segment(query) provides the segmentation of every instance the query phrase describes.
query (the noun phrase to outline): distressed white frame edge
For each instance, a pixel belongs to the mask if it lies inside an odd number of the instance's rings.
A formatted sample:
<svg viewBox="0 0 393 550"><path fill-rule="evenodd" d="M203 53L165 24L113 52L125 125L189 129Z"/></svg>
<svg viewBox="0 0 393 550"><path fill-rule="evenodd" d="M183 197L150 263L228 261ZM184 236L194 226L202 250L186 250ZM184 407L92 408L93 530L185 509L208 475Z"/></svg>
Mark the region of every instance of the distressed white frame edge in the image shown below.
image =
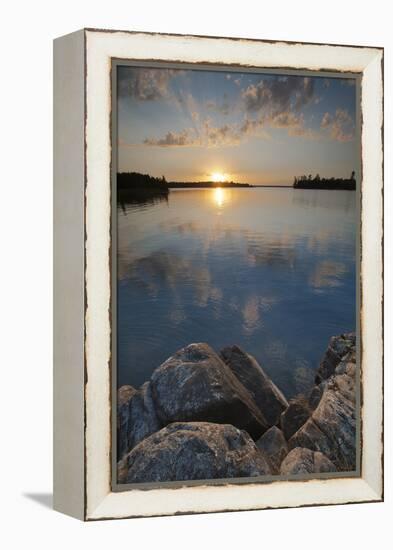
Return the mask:
<svg viewBox="0 0 393 550"><path fill-rule="evenodd" d="M54 40L54 87L53 91L54 139L54 194L53 210L54 216L53 252L54 258L53 365L53 486L54 492L53 505L55 509L81 519L85 519L84 398L84 331L85 253L84 222L85 192L84 187L85 173L85 71L84 54L85 34L83 30Z"/></svg>
<svg viewBox="0 0 393 550"><path fill-rule="evenodd" d="M382 500L383 496L382 388L383 380L382 331L382 189L383 185L382 162L382 132L383 110L382 69L383 51L378 48L261 42L257 41L86 30L86 101L87 109L86 132L86 284L87 305L85 323L86 337L85 341L87 380L85 389L86 431L86 502L85 519L96 519L253 509ZM110 440L110 381L109 372L110 350L110 258L110 119L111 101L110 78L111 58L164 60L197 63L207 62L267 67L303 68L301 69L362 72L362 163L363 175L362 198L362 255L361 272L363 288L362 320L363 426L362 478L302 481L279 481L267 484L186 487L173 489L135 490L111 492Z"/></svg>

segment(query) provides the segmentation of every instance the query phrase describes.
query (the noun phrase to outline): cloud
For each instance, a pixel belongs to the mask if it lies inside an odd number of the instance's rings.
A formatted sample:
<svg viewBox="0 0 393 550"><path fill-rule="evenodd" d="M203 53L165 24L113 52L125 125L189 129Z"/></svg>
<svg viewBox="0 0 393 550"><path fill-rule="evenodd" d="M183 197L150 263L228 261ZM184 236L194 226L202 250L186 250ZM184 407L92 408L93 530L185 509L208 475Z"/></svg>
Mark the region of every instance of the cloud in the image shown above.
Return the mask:
<svg viewBox="0 0 393 550"><path fill-rule="evenodd" d="M222 103L220 103L213 101L208 101L205 103L206 109L210 111L214 111L220 113L224 115L228 115L230 111L230 106L227 100L225 98Z"/></svg>
<svg viewBox="0 0 393 550"><path fill-rule="evenodd" d="M299 127L304 126L304 119L303 115L297 115L290 111L284 111L286 112L281 112L267 119L271 126L278 128Z"/></svg>
<svg viewBox="0 0 393 550"><path fill-rule="evenodd" d="M133 68L124 66L118 68L118 93L120 97L130 97L142 101L152 101L171 97L171 92L169 88L170 79L174 76L180 74L184 71L173 69L159 69Z"/></svg>
<svg viewBox="0 0 393 550"><path fill-rule="evenodd" d="M213 284L212 277L209 269L198 264L183 256L168 252L162 249L140 258L131 258L121 257L119 263L120 279L125 280L131 280L138 287L155 298L162 292L168 292L168 288L172 292L178 311L177 315L185 315L183 308L182 298L178 288L185 284L190 289L193 295L193 303L200 307L206 307L209 301L216 303L222 299L222 291Z"/></svg>
<svg viewBox="0 0 393 550"><path fill-rule="evenodd" d="M243 120L232 124L214 125L209 117L202 120L201 107L192 94L183 90L177 86L170 86L171 79L185 71L170 69L156 69L119 67L118 88L120 97L130 97L136 100L146 102L158 100L173 101L189 121L189 128L178 131L168 129L164 136L146 137L142 144L161 147L198 146L216 147L234 145L251 136L269 138L268 127L286 129L290 136L315 137L316 133L305 127L304 117L300 113L301 108L315 100L314 89L314 79L307 77L282 76L278 77L265 77L256 84L251 84L240 92L240 98L236 105L231 105L226 95L220 101L208 100L204 104L206 110L225 116L231 114L235 109L243 112ZM228 73L225 78L240 86L242 75L235 80Z"/></svg>
<svg viewBox="0 0 393 550"><path fill-rule="evenodd" d="M302 82L299 86L299 89L295 93L296 100L295 103L295 109L299 109L304 106L312 102L314 98L314 79L309 77L305 77Z"/></svg>
<svg viewBox="0 0 393 550"><path fill-rule="evenodd" d="M232 146L237 144L249 137L258 137L270 140L270 136L266 129L270 128L287 129L288 135L315 139L319 136L311 129L306 127L303 113L296 114L290 111L287 111L267 116L261 116L255 119L245 116L242 122L237 124L226 124L219 126L214 125L212 121L209 117L200 122L198 117L193 118L198 127L175 132L170 131L162 138L146 138L143 143L146 145L166 147L175 146L190 146L213 147Z"/></svg>
<svg viewBox="0 0 393 550"><path fill-rule="evenodd" d="M285 77L275 77L261 80L256 84L250 84L246 89L242 91L242 96L245 106L246 112L256 112L263 111L272 115L278 114L293 109L297 110L311 102L314 97L314 79L307 77L301 77L287 76Z"/></svg>
<svg viewBox="0 0 393 550"><path fill-rule="evenodd" d="M245 117L243 122L241 126L240 127L240 133L244 135L255 135L258 131L259 129L263 127L263 121L259 119L250 119L247 117Z"/></svg>
<svg viewBox="0 0 393 550"><path fill-rule="evenodd" d="M191 128L182 130L181 132L168 131L163 138L146 138L143 142L144 145L165 147L178 146L199 146L206 147L229 146L234 145L239 143L242 137L242 132L236 124L226 124L219 126L215 126L210 118L206 118L202 123L200 123L197 129Z"/></svg>
<svg viewBox="0 0 393 550"><path fill-rule="evenodd" d="M307 105L313 103L318 99L315 95L314 88L314 79L307 77L277 77L261 80L256 84L252 84L242 91L242 96L246 113L258 116L250 119L247 115L242 128L247 135L257 131L260 127L286 129L289 136L300 136L308 138L314 138L318 137L316 132L306 127L306 123L301 109Z"/></svg>
<svg viewBox="0 0 393 550"><path fill-rule="evenodd" d="M321 121L321 128L327 128L332 124L333 118L328 112L325 112Z"/></svg>
<svg viewBox="0 0 393 550"><path fill-rule="evenodd" d="M199 116L199 106L197 102L191 93L185 93L181 88L172 94L174 95L170 98L173 99L180 109L185 116L194 122Z"/></svg>
<svg viewBox="0 0 393 550"><path fill-rule="evenodd" d="M204 136L204 140L207 146L210 147L228 145L234 145L238 143L241 139L237 125L226 124L221 126L214 126L210 119L206 119L203 126L203 130L202 135Z"/></svg>
<svg viewBox="0 0 393 550"><path fill-rule="evenodd" d="M186 129L178 133L170 131L162 138L147 138L142 142L146 145L164 147L177 146L192 146L196 144L196 139L193 130L189 129Z"/></svg>
<svg viewBox="0 0 393 550"><path fill-rule="evenodd" d="M317 289L324 288L331 288L340 286L343 284L342 279L347 272L347 268L343 262L336 262L329 260L325 260L318 263L309 278L309 285Z"/></svg>
<svg viewBox="0 0 393 550"><path fill-rule="evenodd" d="M329 137L333 140L341 142L347 142L354 139L355 124L352 118L346 110L341 109L337 109L333 115L328 112L325 112L322 118L320 126L321 129L327 131Z"/></svg>
<svg viewBox="0 0 393 550"><path fill-rule="evenodd" d="M265 130L269 128L286 129L289 136L301 136L311 138L315 138L319 136L311 129L306 127L304 117L302 113L295 113L289 110L274 114L262 115L257 119L253 119L245 118L243 123L240 129L242 134L249 135L258 135L266 137L270 136ZM265 129L262 134L261 129Z"/></svg>

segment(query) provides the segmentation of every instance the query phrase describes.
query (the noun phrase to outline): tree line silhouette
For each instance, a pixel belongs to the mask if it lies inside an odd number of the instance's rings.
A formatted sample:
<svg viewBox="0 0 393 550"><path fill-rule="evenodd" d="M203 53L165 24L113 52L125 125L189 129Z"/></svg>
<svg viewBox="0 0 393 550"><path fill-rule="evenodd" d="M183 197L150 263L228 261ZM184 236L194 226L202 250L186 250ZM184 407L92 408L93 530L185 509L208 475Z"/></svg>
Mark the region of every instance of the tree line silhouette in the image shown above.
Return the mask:
<svg viewBox="0 0 393 550"><path fill-rule="evenodd" d="M251 185L246 183L237 183L232 181L220 182L207 181L185 182L167 182L165 176L159 177L154 177L149 175L136 172L122 172L117 174L117 189L119 197L128 195L131 196L158 195L168 195L170 188L187 188L210 187L251 187Z"/></svg>
<svg viewBox="0 0 393 550"><path fill-rule="evenodd" d="M164 191L168 192L168 184L164 176L160 177L154 177L147 174L143 174L135 172L123 172L117 174L117 179L118 191L133 189L147 189Z"/></svg>
<svg viewBox="0 0 393 550"><path fill-rule="evenodd" d="M355 173L356 172L352 171L350 178L321 178L318 173L314 178L311 174L309 175L295 176L293 184L293 188L304 189L317 189L340 190L356 190L356 184Z"/></svg>
<svg viewBox="0 0 393 550"><path fill-rule="evenodd" d="M168 200L169 188L164 176L160 178L154 177L147 174L143 174L135 172L125 172L117 174L117 201L125 211L126 204L152 204L158 201Z"/></svg>

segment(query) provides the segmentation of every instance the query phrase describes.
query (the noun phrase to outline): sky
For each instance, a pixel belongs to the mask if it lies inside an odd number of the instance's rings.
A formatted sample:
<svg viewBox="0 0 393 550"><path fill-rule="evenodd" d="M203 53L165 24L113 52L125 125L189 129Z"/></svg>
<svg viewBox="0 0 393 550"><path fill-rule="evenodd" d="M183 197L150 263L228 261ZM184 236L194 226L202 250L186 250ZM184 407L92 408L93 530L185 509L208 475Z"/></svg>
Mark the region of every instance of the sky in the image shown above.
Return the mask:
<svg viewBox="0 0 393 550"><path fill-rule="evenodd" d="M229 181L265 185L291 185L295 176L319 173L321 177L348 177L356 169L358 148L355 132L356 110L356 88L354 79L342 78L200 70L119 66L118 71L118 172L134 171L157 176L164 175L168 181Z"/></svg>

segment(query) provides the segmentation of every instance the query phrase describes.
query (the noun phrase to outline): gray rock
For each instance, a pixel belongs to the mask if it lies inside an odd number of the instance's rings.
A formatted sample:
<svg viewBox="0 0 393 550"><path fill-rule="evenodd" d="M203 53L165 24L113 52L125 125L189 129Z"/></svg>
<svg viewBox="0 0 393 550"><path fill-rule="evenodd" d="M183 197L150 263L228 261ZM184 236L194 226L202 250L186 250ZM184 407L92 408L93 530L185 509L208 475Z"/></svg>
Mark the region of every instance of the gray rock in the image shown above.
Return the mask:
<svg viewBox="0 0 393 550"><path fill-rule="evenodd" d="M255 439L259 438L267 429L269 425L247 390L236 377L231 370L207 344L199 343L190 345L178 351L153 372L151 379L152 394L158 418L163 426L173 422L205 421L232 425L245 430Z"/></svg>
<svg viewBox="0 0 393 550"><path fill-rule="evenodd" d="M146 382L138 391L130 386L124 386L118 389L118 458L121 458L143 439L149 435L159 430L162 426L159 421L155 412L154 404L152 399L150 383Z"/></svg>
<svg viewBox="0 0 393 550"><path fill-rule="evenodd" d="M283 461L280 470L281 475L312 474L326 472L335 472L336 468L332 462L321 452L316 452L306 448L297 447L290 451Z"/></svg>
<svg viewBox="0 0 393 550"><path fill-rule="evenodd" d="M336 368L344 357L346 355L352 350L356 344L356 338L355 333L350 333L346 334L343 334L339 336L335 336L330 339L329 345L321 362L315 378L316 384L319 384L322 380L326 380L334 373Z"/></svg>
<svg viewBox="0 0 393 550"><path fill-rule="evenodd" d="M290 400L288 408L282 413L280 420L281 428L283 432L286 439L289 440L294 433L307 421L310 416L310 410L308 404L305 399L301 398L295 398Z"/></svg>
<svg viewBox="0 0 393 550"><path fill-rule="evenodd" d="M356 349L352 349L344 356L341 361L337 366L335 370L335 374L346 374L350 376L355 376L356 366Z"/></svg>
<svg viewBox="0 0 393 550"><path fill-rule="evenodd" d="M303 447L322 452L333 462L339 471L353 471L356 467L356 351L354 334L341 336L337 340L333 339L337 355L342 355L333 372L328 379L322 381L320 385L322 394L318 403L310 418L292 437L288 443L290 449L297 447Z"/></svg>
<svg viewBox="0 0 393 550"><path fill-rule="evenodd" d="M308 403L311 410L315 410L315 409L318 405L322 397L323 391L322 383L318 385L314 386L309 395L308 399Z"/></svg>
<svg viewBox="0 0 393 550"><path fill-rule="evenodd" d="M224 361L252 396L257 405L270 426L277 425L281 414L288 406L288 402L282 393L278 388L266 374L256 360L237 346L233 346L222 349L220 354Z"/></svg>
<svg viewBox="0 0 393 550"><path fill-rule="evenodd" d="M156 482L249 477L270 475L271 471L268 461L247 433L230 425L198 422L173 423L147 438L137 445L118 465L118 478L119 482L135 483L140 482Z"/></svg>
<svg viewBox="0 0 393 550"><path fill-rule="evenodd" d="M275 426L273 426L256 442L256 446L266 454L270 462L272 473L277 475L280 471L280 464L288 453L288 449L287 442L281 430Z"/></svg>
<svg viewBox="0 0 393 550"><path fill-rule="evenodd" d="M326 389L332 390L336 392L340 392L344 397L354 403L356 398L355 392L356 390L356 381L354 375L344 373L339 375L334 375L327 380Z"/></svg>
<svg viewBox="0 0 393 550"><path fill-rule="evenodd" d="M117 399L117 450L118 458L122 456L130 450L128 443L129 419L129 404L131 399L137 391L133 386L126 385L118 388Z"/></svg>
<svg viewBox="0 0 393 550"><path fill-rule="evenodd" d="M356 466L356 426L354 402L346 398L341 392L326 388L318 406L310 418L292 437L288 443L290 449L297 447L305 447L315 451L321 451L333 462L339 471L353 471Z"/></svg>
<svg viewBox="0 0 393 550"><path fill-rule="evenodd" d="M117 466L117 483L122 484L127 483L128 465L127 459L127 455L124 455L122 459L118 461Z"/></svg>

